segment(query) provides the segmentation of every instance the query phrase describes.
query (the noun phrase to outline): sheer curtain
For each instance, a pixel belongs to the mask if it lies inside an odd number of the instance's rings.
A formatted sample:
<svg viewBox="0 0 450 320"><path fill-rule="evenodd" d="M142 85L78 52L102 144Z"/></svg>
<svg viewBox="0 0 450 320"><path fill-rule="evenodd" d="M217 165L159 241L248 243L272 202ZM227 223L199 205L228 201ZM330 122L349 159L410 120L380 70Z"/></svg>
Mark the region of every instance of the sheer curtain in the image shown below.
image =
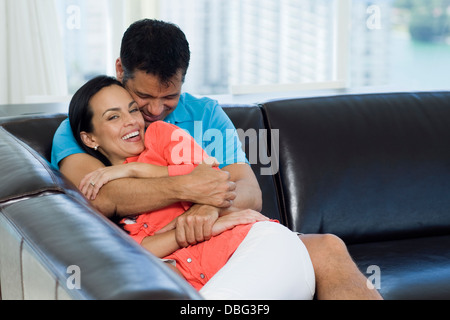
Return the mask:
<svg viewBox="0 0 450 320"><path fill-rule="evenodd" d="M0 104L16 104L33 102L54 101L67 95L67 84L62 43L54 0L0 0L0 59L3 65L3 71L0 75Z"/></svg>

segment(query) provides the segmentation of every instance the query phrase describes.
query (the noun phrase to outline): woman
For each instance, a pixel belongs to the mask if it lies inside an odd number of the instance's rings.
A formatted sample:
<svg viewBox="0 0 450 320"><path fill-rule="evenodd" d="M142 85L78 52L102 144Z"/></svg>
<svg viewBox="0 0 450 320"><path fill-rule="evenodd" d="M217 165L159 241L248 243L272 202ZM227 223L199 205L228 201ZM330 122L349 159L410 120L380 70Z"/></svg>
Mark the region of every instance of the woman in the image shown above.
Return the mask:
<svg viewBox="0 0 450 320"><path fill-rule="evenodd" d="M165 226L189 209L191 203L176 203L171 206L122 221L123 228L140 244L157 257L174 262L177 269L185 279L207 299L310 299L314 296L315 284L314 273L308 253L298 236L279 224L251 210L235 212L219 218L213 227L213 236L210 240L184 248L177 243L175 230L157 233ZM75 94L70 104L69 117L73 133L79 144L90 154L101 160L108 167L88 175L79 188L88 198L92 193L94 187L98 188L112 180L128 177L143 178L186 174L208 159L207 154L195 142L193 138L179 128L163 122L155 122L145 130L144 121L137 105L119 82L112 78L101 76L90 81Z"/></svg>

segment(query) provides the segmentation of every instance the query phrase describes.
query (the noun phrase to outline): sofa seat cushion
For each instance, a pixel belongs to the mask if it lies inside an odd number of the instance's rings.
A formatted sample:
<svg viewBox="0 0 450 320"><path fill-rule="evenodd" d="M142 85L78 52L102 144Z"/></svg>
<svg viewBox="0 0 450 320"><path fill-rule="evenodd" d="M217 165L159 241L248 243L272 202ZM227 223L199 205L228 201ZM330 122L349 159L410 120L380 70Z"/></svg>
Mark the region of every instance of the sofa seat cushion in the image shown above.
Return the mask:
<svg viewBox="0 0 450 320"><path fill-rule="evenodd" d="M450 236L440 236L438 237L428 237L405 240L390 241L351 245L347 248L362 272L375 284L377 284L377 270L369 267L374 266L379 268L380 292L386 300L450 299L450 249Z"/></svg>

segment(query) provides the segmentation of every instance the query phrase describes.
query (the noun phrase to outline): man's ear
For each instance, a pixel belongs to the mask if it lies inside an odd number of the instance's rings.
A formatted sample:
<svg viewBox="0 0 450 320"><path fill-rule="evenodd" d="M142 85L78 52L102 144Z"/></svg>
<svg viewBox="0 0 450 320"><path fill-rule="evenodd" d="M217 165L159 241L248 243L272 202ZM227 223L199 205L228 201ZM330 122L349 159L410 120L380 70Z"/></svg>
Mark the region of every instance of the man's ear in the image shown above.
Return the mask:
<svg viewBox="0 0 450 320"><path fill-rule="evenodd" d="M88 133L83 131L83 132L80 133L80 136L83 143L88 147L92 149L98 148L98 144L96 143L95 138L92 136L93 135Z"/></svg>
<svg viewBox="0 0 450 320"><path fill-rule="evenodd" d="M121 58L118 58L116 61L116 77L119 82L123 83L124 76L124 72L121 60Z"/></svg>

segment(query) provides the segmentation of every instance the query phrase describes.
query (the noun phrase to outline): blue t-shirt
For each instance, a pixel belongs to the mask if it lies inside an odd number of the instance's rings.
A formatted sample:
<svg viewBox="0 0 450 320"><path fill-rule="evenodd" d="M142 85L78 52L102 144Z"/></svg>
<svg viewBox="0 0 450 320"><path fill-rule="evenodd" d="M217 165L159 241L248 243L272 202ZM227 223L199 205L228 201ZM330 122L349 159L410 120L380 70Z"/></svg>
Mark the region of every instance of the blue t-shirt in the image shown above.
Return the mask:
<svg viewBox="0 0 450 320"><path fill-rule="evenodd" d="M187 131L206 152L211 156L216 158L220 164L220 168L236 163L249 163L244 152L236 130L230 119L216 101L208 98L198 98L186 93L182 93L178 106L164 121L175 125ZM83 149L78 145L72 133L69 120L65 119L56 132L53 141L51 160L52 165L59 170L59 162L72 154L84 153Z"/></svg>

